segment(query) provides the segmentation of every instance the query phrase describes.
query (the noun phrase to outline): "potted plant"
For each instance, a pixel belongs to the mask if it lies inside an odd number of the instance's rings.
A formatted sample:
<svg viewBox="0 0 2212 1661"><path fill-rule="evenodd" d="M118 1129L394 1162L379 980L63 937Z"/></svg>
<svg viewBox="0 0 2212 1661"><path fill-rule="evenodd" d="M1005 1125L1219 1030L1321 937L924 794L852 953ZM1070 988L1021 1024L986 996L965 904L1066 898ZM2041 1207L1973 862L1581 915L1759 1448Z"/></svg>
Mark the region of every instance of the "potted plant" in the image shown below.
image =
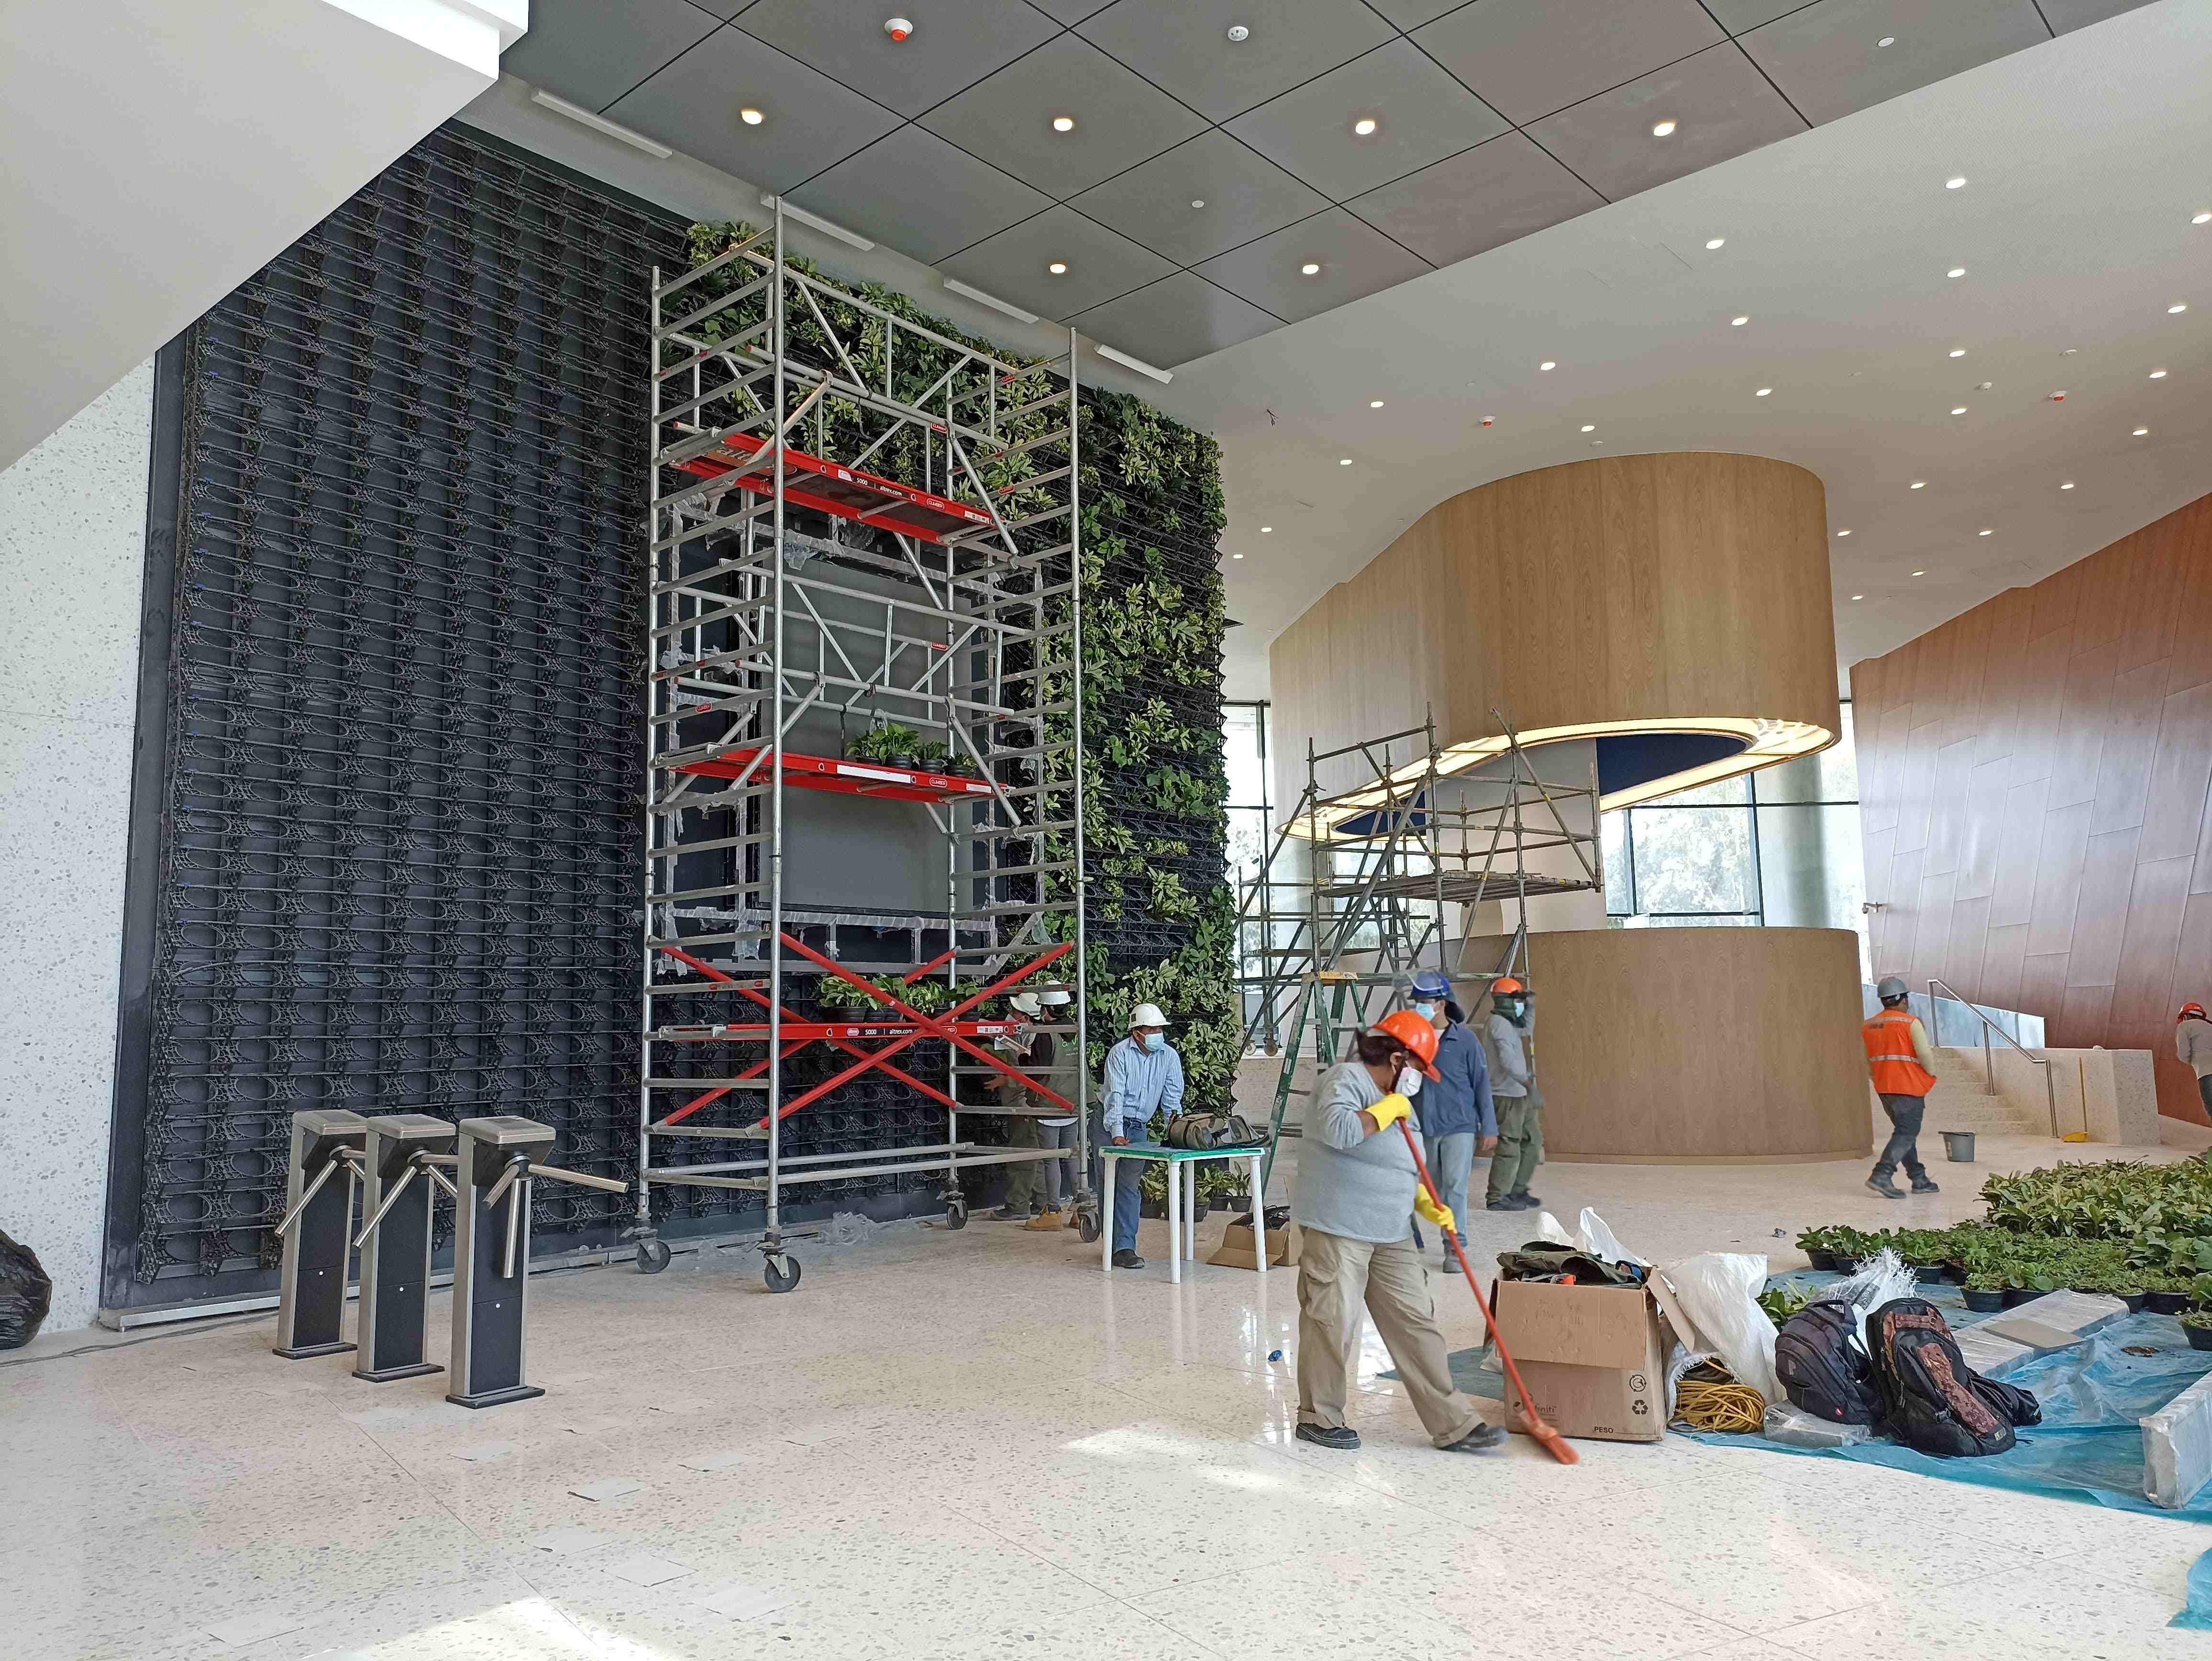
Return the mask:
<svg viewBox="0 0 2212 1661"><path fill-rule="evenodd" d="M2177 1316L2190 1310L2192 1301L2187 1280L2177 1275L2154 1272L2144 1275L2145 1306L2150 1312L2162 1315Z"/></svg>
<svg viewBox="0 0 2212 1661"><path fill-rule="evenodd" d="M950 751L948 745L941 740L927 739L915 742L913 751L914 764L919 770L942 774L948 770Z"/></svg>
<svg viewBox="0 0 2212 1661"><path fill-rule="evenodd" d="M2193 1310L2181 1314L2179 1320L2191 1347L2196 1350L2212 1351L2212 1310Z"/></svg>

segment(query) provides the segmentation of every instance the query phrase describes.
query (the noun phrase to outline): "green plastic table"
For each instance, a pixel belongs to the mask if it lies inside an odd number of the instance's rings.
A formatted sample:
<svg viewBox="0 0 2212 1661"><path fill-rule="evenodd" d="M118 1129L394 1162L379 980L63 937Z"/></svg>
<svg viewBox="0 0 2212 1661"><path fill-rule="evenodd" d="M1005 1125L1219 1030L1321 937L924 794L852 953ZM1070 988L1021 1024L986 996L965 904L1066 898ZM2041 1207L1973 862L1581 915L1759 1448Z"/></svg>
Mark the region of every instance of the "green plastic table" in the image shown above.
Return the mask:
<svg viewBox="0 0 2212 1661"><path fill-rule="evenodd" d="M1186 1256L1195 1262L1195 1181L1183 1182L1182 1166L1205 1160L1247 1160L1250 1162L1256 1269L1264 1275L1267 1267L1262 1166L1266 1147L1193 1150L1134 1141L1118 1147L1108 1141L1103 1142L1105 1224L1101 1232L1103 1271L1110 1274L1113 1269L1114 1159L1125 1158L1160 1162L1166 1165L1170 1282L1180 1284L1181 1264Z"/></svg>

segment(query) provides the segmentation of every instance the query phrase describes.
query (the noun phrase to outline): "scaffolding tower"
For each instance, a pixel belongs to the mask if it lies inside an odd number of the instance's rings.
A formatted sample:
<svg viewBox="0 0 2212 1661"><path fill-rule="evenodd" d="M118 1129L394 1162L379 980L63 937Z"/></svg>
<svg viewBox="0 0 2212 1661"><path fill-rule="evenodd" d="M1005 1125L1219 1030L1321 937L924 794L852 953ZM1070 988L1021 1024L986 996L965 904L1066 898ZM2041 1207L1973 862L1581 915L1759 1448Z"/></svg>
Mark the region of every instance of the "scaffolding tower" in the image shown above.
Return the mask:
<svg viewBox="0 0 2212 1661"><path fill-rule="evenodd" d="M1417 970L1434 967L1457 982L1526 977L1527 901L1535 897L1604 890L1594 747L1586 783L1547 782L1504 716L1493 710L1504 732L1489 754L1473 758L1439 749L1432 715L1420 726L1324 751L1308 745L1306 784L1256 873L1241 885L1239 934L1245 1013L1243 1050L1282 1057L1271 1114L1268 1171L1281 1135L1299 1134L1285 1119L1291 1100L1308 1094L1296 1081L1300 1061L1311 1059L1317 1074L1346 1054L1347 1041L1399 1006ZM1516 902L1516 924L1493 970L1466 967L1467 929L1455 940L1450 910L1492 900ZM1348 761L1365 776L1349 788L1325 793L1321 777ZM1570 857L1543 861L1565 870L1532 871L1528 858L1562 849Z"/></svg>
<svg viewBox="0 0 2212 1661"><path fill-rule="evenodd" d="M1082 904L1081 619L1077 350L1025 363L937 332L789 258L781 203L771 222L678 277L653 274L641 1060L637 1226L641 1267L665 1267L651 1191L665 1184L743 1189L763 1196L765 1277L776 1292L797 1283L783 1213L795 1185L923 1173L941 1180L948 1225L965 1224L962 1170L1066 1155L963 1141L963 1115L1076 1116L1079 1144L1068 1172L1085 1239L1097 1237L1088 1170ZM795 791L920 805L942 844L944 906L876 910L842 904L816 866L813 892L789 888L790 801ZM945 1109L943 1140L787 1155L781 1128L873 1073ZM1024 1073L993 1043L1026 1025L1074 1052L1073 1099ZM1025 1022L989 1007L1013 989L1071 992L1062 1019ZM855 930L866 940L911 942L872 985L839 957ZM861 733L932 734L907 756L844 741ZM922 829L859 855L861 865L895 863ZM793 1057L810 1051L829 1078L794 1078Z"/></svg>

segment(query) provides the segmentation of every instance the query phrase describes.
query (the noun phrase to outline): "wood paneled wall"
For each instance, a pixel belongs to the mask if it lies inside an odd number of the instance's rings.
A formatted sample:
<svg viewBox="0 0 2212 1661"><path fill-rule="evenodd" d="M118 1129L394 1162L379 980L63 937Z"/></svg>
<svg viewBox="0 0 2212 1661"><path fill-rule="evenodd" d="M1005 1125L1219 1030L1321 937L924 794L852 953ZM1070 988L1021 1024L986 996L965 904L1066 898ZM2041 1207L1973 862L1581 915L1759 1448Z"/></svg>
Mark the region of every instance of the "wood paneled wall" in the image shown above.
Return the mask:
<svg viewBox="0 0 2212 1661"><path fill-rule="evenodd" d="M2172 1012L2189 998L2212 1003L2212 824L2206 798L2212 771L2212 496L2207 496L2030 587L2014 588L1887 654L1852 667L1865 853L1875 973L1942 977L1972 1001L2043 1015L2053 1046L2148 1049L2157 1059L2160 1111L2203 1123L2192 1074L2172 1056Z"/></svg>
<svg viewBox="0 0 2212 1661"><path fill-rule="evenodd" d="M1760 716L1838 730L1824 487L1812 472L1757 456L1699 452L1604 458L1533 471L1462 492L1432 508L1353 577L1334 588L1272 643L1271 672L1278 800L1295 803L1304 783L1306 739L1327 749L1419 725L1431 708L1444 745L1497 735L1496 705L1524 733L1592 721ZM1359 776L1356 760L1323 784L1342 788Z"/></svg>

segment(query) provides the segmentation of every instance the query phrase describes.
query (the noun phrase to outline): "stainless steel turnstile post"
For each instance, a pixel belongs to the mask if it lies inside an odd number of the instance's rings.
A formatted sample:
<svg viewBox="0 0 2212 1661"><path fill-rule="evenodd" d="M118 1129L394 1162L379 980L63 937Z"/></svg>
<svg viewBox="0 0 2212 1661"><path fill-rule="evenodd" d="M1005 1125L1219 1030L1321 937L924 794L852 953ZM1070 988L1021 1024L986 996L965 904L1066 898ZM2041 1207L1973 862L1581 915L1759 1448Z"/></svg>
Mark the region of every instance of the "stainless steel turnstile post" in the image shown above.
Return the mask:
<svg viewBox="0 0 2212 1661"><path fill-rule="evenodd" d="M285 1214L276 1227L283 1241L278 1331L274 1353L287 1359L302 1359L348 1351L355 1347L343 1340L355 1183L358 1181L368 1122L351 1110L314 1109L294 1113Z"/></svg>
<svg viewBox="0 0 2212 1661"><path fill-rule="evenodd" d="M627 1195L630 1183L553 1167L541 1161L556 1138L553 1128L525 1118L505 1116L462 1121L459 1128L456 1236L450 1366L453 1386L446 1399L474 1409L542 1396L544 1390L526 1383L526 1312L532 1183L538 1177Z"/></svg>
<svg viewBox="0 0 2212 1661"><path fill-rule="evenodd" d="M356 1243L362 1251L356 1377L378 1383L438 1372L441 1367L426 1361L427 1298L432 1244L433 1200L436 1189L456 1191L440 1166L453 1164L457 1131L452 1123L427 1115L403 1114L368 1118L362 1208L365 1220Z"/></svg>

